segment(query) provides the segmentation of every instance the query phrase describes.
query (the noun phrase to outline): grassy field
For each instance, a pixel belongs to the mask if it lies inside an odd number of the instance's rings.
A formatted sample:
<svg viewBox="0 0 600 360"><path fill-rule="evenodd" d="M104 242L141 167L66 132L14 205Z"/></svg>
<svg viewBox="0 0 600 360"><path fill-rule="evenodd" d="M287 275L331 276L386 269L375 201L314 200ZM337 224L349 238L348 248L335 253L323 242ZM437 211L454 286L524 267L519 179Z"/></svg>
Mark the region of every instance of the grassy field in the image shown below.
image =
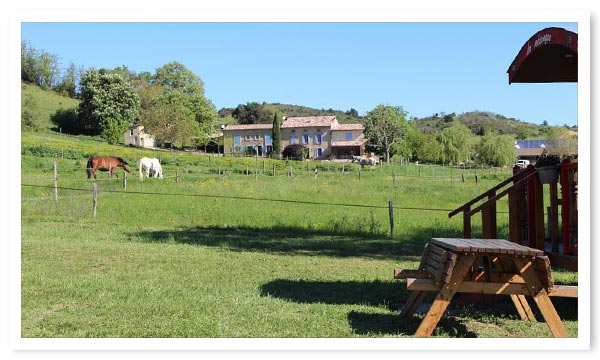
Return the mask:
<svg viewBox="0 0 600 360"><path fill-rule="evenodd" d="M314 163L214 157L189 153L161 152L107 145L96 139L58 135L47 132L22 134L21 179L22 337L78 337L290 338L411 337L423 314L401 321L397 312L408 296L404 281L393 280L393 268L416 268L425 242L432 237L460 237L462 218L448 218L448 212L510 175L499 169L473 169L465 172L448 168L396 164L359 172L356 164ZM442 319L434 335L441 337L551 337L547 324L522 322L510 302L501 301L497 306L457 308ZM161 157L166 179L139 179L136 172L128 174L125 190L121 169L118 178L108 180L107 173L100 173L98 182L97 213L93 218L92 182L85 177L85 157L91 154L120 155L133 164L141 155ZM552 298L570 336L577 337L577 300ZM577 284L577 273L553 269L556 283ZM500 236L507 237L507 209L504 201L498 206ZM395 233L391 236L387 201L394 205ZM58 169L58 200L54 200L54 160ZM481 225L475 220L475 235Z"/></svg>

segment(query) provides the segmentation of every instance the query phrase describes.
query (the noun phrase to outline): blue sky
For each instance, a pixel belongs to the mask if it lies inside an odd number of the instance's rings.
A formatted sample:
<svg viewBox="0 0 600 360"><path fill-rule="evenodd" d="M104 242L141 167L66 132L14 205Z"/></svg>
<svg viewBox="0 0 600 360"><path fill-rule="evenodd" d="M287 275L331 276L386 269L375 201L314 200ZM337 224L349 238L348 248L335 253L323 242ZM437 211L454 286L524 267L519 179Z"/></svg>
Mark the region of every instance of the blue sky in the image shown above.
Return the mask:
<svg viewBox="0 0 600 360"><path fill-rule="evenodd" d="M21 22L21 38L33 47L59 56L62 69L72 63L88 68L112 68L123 65L136 72L152 71L172 61L180 62L205 81L206 95L218 109L253 102L282 103L345 111L354 107L362 116L379 104L402 106L411 116L422 117L437 113L461 113L474 110L489 111L540 125L544 120L553 125L577 125L577 83L525 84L509 84L506 71L523 44L536 32L546 27L557 26L577 32L577 23L503 22L191 22L86 22L78 23L44 22Z"/></svg>

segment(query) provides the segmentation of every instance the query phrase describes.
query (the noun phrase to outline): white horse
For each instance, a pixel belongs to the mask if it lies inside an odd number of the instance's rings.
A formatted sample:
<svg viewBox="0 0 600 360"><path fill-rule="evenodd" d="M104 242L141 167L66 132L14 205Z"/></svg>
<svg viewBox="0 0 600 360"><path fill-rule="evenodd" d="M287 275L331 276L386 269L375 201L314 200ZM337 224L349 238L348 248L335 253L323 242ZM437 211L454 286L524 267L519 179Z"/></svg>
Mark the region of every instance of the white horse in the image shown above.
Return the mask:
<svg viewBox="0 0 600 360"><path fill-rule="evenodd" d="M355 156L352 156L352 162L358 162L362 168L366 165L370 165L372 170L379 160L374 157L375 156L371 157Z"/></svg>
<svg viewBox="0 0 600 360"><path fill-rule="evenodd" d="M163 178L162 168L160 163L158 159L154 158L150 158L142 157L139 162L139 175L142 180L144 171L147 178L151 177L151 172L153 177L157 177L161 179Z"/></svg>

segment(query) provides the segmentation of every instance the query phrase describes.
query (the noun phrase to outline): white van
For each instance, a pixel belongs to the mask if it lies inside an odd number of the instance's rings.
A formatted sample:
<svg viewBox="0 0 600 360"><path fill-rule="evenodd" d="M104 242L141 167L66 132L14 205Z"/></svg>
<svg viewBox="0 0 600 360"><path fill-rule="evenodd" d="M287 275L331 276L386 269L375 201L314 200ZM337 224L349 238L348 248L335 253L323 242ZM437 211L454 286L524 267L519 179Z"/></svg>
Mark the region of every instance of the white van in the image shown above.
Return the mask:
<svg viewBox="0 0 600 360"><path fill-rule="evenodd" d="M530 161L529 160L525 160L521 159L522 160L518 160L515 164L516 167L522 168L526 168L530 163Z"/></svg>

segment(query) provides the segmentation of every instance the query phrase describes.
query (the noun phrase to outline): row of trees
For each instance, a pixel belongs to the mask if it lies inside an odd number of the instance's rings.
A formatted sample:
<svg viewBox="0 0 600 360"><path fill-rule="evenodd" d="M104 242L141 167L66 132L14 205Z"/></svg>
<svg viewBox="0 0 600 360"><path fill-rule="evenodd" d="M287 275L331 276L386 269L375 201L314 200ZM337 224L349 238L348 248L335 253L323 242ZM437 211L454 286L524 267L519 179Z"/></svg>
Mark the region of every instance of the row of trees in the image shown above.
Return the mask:
<svg viewBox="0 0 600 360"><path fill-rule="evenodd" d="M58 56L31 47L28 43L23 41L21 47L21 80L81 100L77 109L58 110L51 118L52 122L65 133L92 135L100 135L110 143L116 143L122 140L123 134L129 126L136 123L144 126L146 132L167 143L183 145L200 145L208 143L216 122L217 114L215 106L204 94L204 84L200 77L178 62L172 62L157 69L154 74L148 72L134 73L124 66L113 69L90 69L76 68L72 63L63 73L60 69Z"/></svg>
<svg viewBox="0 0 600 360"><path fill-rule="evenodd" d="M21 78L24 82L37 85L46 90L51 89L60 93L65 96L75 98L77 94L77 85L79 81L79 76L84 70L71 62L65 70L61 69L58 55L33 48L28 42L21 41Z"/></svg>
<svg viewBox="0 0 600 360"><path fill-rule="evenodd" d="M415 120L407 120L408 113L401 107L378 105L374 110L369 111L363 123L367 140L368 151L373 151L381 155L388 161L394 156L432 163L457 164L473 161L496 166L512 165L516 158L514 151L514 137L509 135L496 135L490 132L484 136L476 137L468 127L454 119L448 121L449 125L436 134L427 134L419 130Z"/></svg>
<svg viewBox="0 0 600 360"><path fill-rule="evenodd" d="M215 106L204 95L204 87L201 79L179 63L172 62L156 70L155 74L143 73L139 75L128 71L125 67L110 70L102 69L98 70L92 69L84 72L81 78L79 97L81 101L77 109L62 110L53 115L51 119L63 132L73 134L100 135L110 143L122 141L124 133L132 123L145 126L145 131L167 143L180 145L205 144L210 140L209 135L213 132L217 117Z"/></svg>

